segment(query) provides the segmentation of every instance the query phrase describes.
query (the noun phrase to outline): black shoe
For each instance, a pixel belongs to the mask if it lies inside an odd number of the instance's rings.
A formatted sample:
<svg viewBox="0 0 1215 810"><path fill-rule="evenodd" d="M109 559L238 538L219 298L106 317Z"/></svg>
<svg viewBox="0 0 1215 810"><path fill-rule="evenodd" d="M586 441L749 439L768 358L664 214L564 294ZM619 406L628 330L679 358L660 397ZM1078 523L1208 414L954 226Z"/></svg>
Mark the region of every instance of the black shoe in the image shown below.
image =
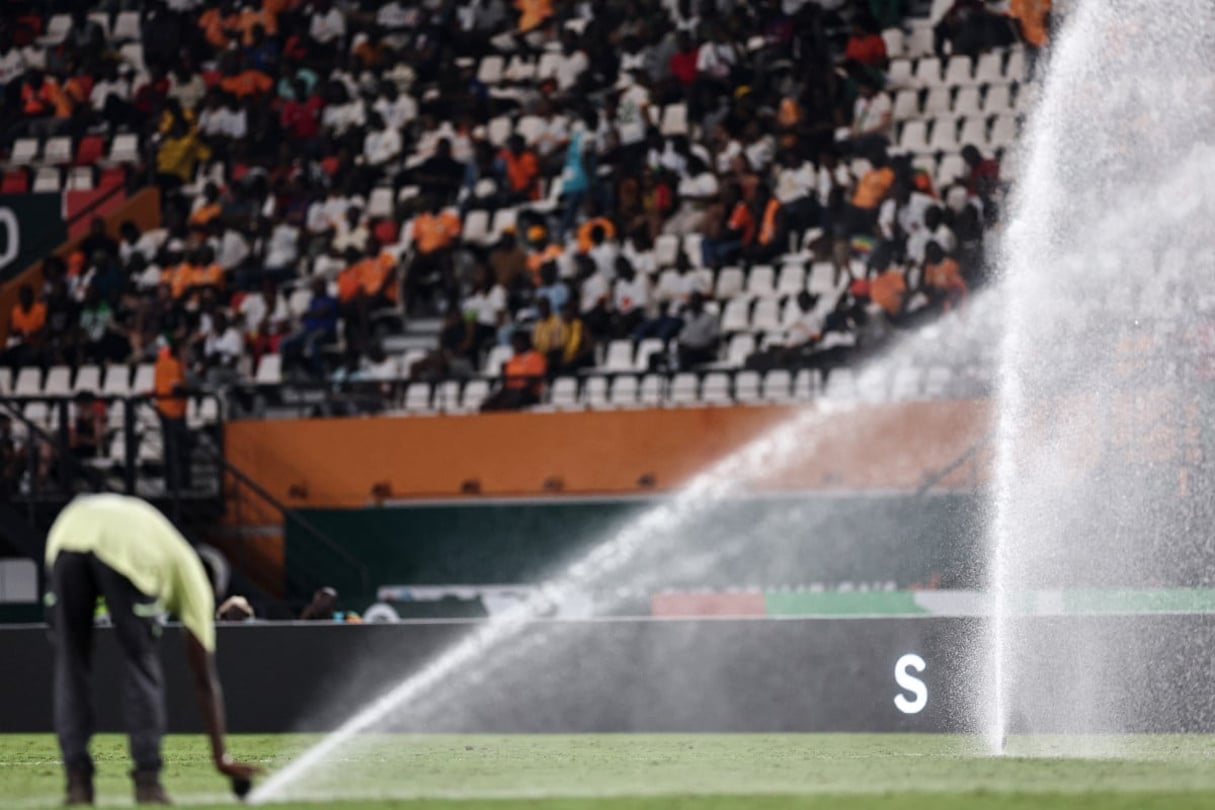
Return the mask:
<svg viewBox="0 0 1215 810"><path fill-rule="evenodd" d="M92 776L91 772L80 770L68 770L67 775L66 793L64 802L65 806L90 806L94 804L94 792Z"/></svg>
<svg viewBox="0 0 1215 810"><path fill-rule="evenodd" d="M132 771L132 776L134 783L135 804L140 805L171 805L172 803L159 781L159 771Z"/></svg>

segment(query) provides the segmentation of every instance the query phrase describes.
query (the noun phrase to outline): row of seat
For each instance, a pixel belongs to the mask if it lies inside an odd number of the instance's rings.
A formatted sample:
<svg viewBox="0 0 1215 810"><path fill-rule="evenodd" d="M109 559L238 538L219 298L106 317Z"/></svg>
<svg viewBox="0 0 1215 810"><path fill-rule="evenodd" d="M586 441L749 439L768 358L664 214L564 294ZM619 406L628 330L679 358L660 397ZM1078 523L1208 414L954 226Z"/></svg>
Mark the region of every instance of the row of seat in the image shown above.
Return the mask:
<svg viewBox="0 0 1215 810"><path fill-rule="evenodd" d="M898 90L894 98L893 116L896 120L903 121L922 117L926 118L953 117L957 118L1001 115L1020 112L1028 95L1027 91L1015 91L1011 85L991 86L985 91L978 87L964 87L960 88L936 87L927 90L911 89Z"/></svg>
<svg viewBox="0 0 1215 810"><path fill-rule="evenodd" d="M956 152L966 145L973 145L983 150L1003 149L1013 145L1018 138L1019 128L1018 117L1012 114L1002 114L989 119L984 116L963 118L937 117L932 120L911 120L900 124L897 142L899 150L905 153L945 153Z"/></svg>
<svg viewBox="0 0 1215 810"><path fill-rule="evenodd" d="M952 56L945 62L934 55L914 59L907 58L891 59L887 75L888 84L893 87L929 87L943 86L958 87L1023 83L1027 78L1027 65L1023 49L1018 48L1007 51L993 51L981 55L977 61L965 56Z"/></svg>
<svg viewBox="0 0 1215 810"><path fill-rule="evenodd" d="M44 372L40 367L21 367L14 380L10 368L0 368L0 397L60 397L89 392L102 396L113 397L137 396L150 394L154 386L154 364L141 364L133 368L124 364L114 364L104 367L90 364L81 366L77 369L64 365L52 366Z"/></svg>
<svg viewBox="0 0 1215 810"><path fill-rule="evenodd" d="M86 191L126 184L127 172L126 167L116 166L101 170L94 166L77 166L69 169L61 169L53 167L41 167L32 173L24 168L11 169L0 175L0 194L47 193L55 193L63 191Z"/></svg>
<svg viewBox="0 0 1215 810"><path fill-rule="evenodd" d="M136 11L120 11L112 16L104 12L93 12L88 14L88 19L101 27L110 43L137 41L141 38L140 14ZM42 45L53 46L61 44L71 29L71 17L67 14L55 14L48 19L46 29L39 41Z"/></svg>
<svg viewBox="0 0 1215 810"><path fill-rule="evenodd" d="M54 136L43 140L33 137L19 138L15 140L7 163L13 166L91 166L95 164L110 165L129 165L139 162L139 136L133 133L119 133L111 139L107 150L104 136L95 134L85 135L75 140L69 136Z"/></svg>
<svg viewBox="0 0 1215 810"><path fill-rule="evenodd" d="M20 411L26 420L46 432L53 432L60 427L62 416L62 409L45 400L32 400L19 404ZM187 398L186 420L190 428L204 428L220 422L221 408L218 397L209 396ZM113 404L106 410L106 432L109 437L120 435L125 431L125 410L120 404ZM144 435L153 430L159 430L158 416L149 406L145 405L136 412L135 422L137 434ZM12 425L15 434L19 437L24 435L25 422L14 421ZM69 418L76 416L75 405L69 405Z"/></svg>

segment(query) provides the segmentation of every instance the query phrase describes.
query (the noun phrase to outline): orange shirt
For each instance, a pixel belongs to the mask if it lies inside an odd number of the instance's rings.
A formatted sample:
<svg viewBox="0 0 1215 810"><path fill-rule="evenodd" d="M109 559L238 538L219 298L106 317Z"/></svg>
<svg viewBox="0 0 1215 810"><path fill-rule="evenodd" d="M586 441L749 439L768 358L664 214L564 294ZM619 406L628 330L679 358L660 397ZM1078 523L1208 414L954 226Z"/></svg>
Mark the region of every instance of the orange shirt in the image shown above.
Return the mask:
<svg viewBox="0 0 1215 810"><path fill-rule="evenodd" d="M347 303L356 298L362 287L362 272L360 262L343 269L338 275L337 280L339 301Z"/></svg>
<svg viewBox="0 0 1215 810"><path fill-rule="evenodd" d="M186 398L173 395L174 388L184 382L184 371L180 360L172 356L168 349L162 349L155 364L154 377L154 393L156 397L156 408L165 418L179 419L184 417L186 410Z"/></svg>
<svg viewBox="0 0 1215 810"><path fill-rule="evenodd" d="M579 227L576 234L577 247L578 253L588 253L594 246L590 235L596 226L603 228L605 239L610 240L616 237L616 229L611 220L605 217L596 217L585 222Z"/></svg>
<svg viewBox="0 0 1215 810"><path fill-rule="evenodd" d="M500 156L505 164L507 177L511 190L517 193L528 193L533 200L538 199L539 191L536 181L539 174L539 166L536 156L526 149L517 156L509 150L503 150Z"/></svg>
<svg viewBox="0 0 1215 810"><path fill-rule="evenodd" d="M194 286L213 287L222 288L224 284L224 272L221 266L216 263L214 263L206 267L197 267L193 269L192 276L190 283Z"/></svg>
<svg viewBox="0 0 1215 810"><path fill-rule="evenodd" d="M207 205L204 205L190 215L188 222L191 225L204 225L210 222L218 216L222 210L220 204L218 202Z"/></svg>
<svg viewBox="0 0 1215 810"><path fill-rule="evenodd" d="M1012 0L1009 13L1020 21L1023 35L1027 42L1037 47L1042 47L1047 43L1048 33L1046 26L1046 15L1051 11L1051 0Z"/></svg>
<svg viewBox="0 0 1215 810"><path fill-rule="evenodd" d="M171 288L171 294L174 299L180 299L194 282L196 275L196 268L188 262L184 262L174 267L168 267L162 270L160 280L161 284L169 284Z"/></svg>
<svg viewBox="0 0 1215 810"><path fill-rule="evenodd" d="M505 387L512 389L520 389L529 388L538 393L542 384L542 378L547 370L547 363L545 357L534 349L521 355L517 354L510 358L504 365Z"/></svg>
<svg viewBox="0 0 1215 810"><path fill-rule="evenodd" d="M735 206L727 223L728 229L732 231L740 231L742 243L749 245L753 241L756 231L756 224L748 206L740 201Z"/></svg>
<svg viewBox="0 0 1215 810"><path fill-rule="evenodd" d="M240 99L250 95L267 93L273 86L272 80L265 74L255 70L248 69L234 76L228 76L221 79L220 85L223 90L234 95Z"/></svg>
<svg viewBox="0 0 1215 810"><path fill-rule="evenodd" d="M355 265L360 288L365 295L373 297L383 291L386 297L395 302L397 298L397 285L389 284L385 288L385 284L396 263L391 254L382 253L376 258L367 258Z"/></svg>
<svg viewBox="0 0 1215 810"><path fill-rule="evenodd" d="M791 128L795 126L799 123L801 116L800 108L796 100L791 97L786 97L781 100L778 110L777 120L779 125L784 128Z"/></svg>
<svg viewBox="0 0 1215 810"><path fill-rule="evenodd" d="M437 214L423 213L417 216L414 221L413 241L420 253L427 254L451 246L460 234L461 230L461 222L457 215L450 211L444 210Z"/></svg>
<svg viewBox="0 0 1215 810"><path fill-rule="evenodd" d="M555 244L550 243L541 251L529 253L527 257L527 265L532 277L533 284L539 287L541 283L540 274L541 268L550 261L555 261L559 259L563 252L560 246Z"/></svg>
<svg viewBox="0 0 1215 810"><path fill-rule="evenodd" d="M515 8L520 12L519 31L526 32L537 27L553 14L552 0L515 0Z"/></svg>
<svg viewBox="0 0 1215 810"><path fill-rule="evenodd" d="M872 279L869 284L869 295L871 300L889 314L896 315L902 310L903 302L906 291L906 282L902 272L895 270L889 270Z"/></svg>
<svg viewBox="0 0 1215 810"><path fill-rule="evenodd" d="M29 311L24 311L19 303L12 308L10 318L10 332L18 333L24 336L28 336L41 330L45 326L47 311L46 305L42 302L35 301Z"/></svg>
<svg viewBox="0 0 1215 810"><path fill-rule="evenodd" d="M218 9L213 8L204 12L198 19L198 26L204 31L204 36L210 45L221 50L227 46L229 39L224 30L234 27L236 20L234 15L225 18Z"/></svg>
<svg viewBox="0 0 1215 810"><path fill-rule="evenodd" d="M268 37L277 34L277 19L273 12L265 8L258 10L247 8L236 18L234 26L242 32L242 40L244 45L248 46L253 44L252 32L254 27L261 23Z"/></svg>
<svg viewBox="0 0 1215 810"><path fill-rule="evenodd" d="M758 238L759 245L769 245L776 236L776 218L780 208L780 204L778 200L773 197L766 205L759 231Z"/></svg>
<svg viewBox="0 0 1215 810"><path fill-rule="evenodd" d="M861 178L857 185L852 202L854 206L864 209L871 209L876 208L885 196L895 179L894 171L888 167L879 169L872 169Z"/></svg>

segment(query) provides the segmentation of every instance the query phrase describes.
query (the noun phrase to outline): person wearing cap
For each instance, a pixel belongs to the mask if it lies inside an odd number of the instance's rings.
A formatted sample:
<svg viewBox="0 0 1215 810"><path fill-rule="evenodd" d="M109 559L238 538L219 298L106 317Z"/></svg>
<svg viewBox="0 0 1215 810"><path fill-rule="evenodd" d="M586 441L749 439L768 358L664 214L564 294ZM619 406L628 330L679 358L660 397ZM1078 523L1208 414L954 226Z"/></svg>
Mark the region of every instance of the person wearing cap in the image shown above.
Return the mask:
<svg viewBox="0 0 1215 810"><path fill-rule="evenodd" d="M165 516L140 498L111 494L78 496L61 512L48 534L45 558L51 588L46 599L54 648L54 723L67 777L66 805L92 805L94 765L88 749L94 729L91 675L94 615L98 598L104 598L124 662L123 705L135 768L132 773L136 804L169 804L169 799L158 779L162 767L161 742L165 726L163 677L156 643L162 631L158 616L168 610L183 624L187 663L191 671L216 770L234 779L249 780L258 769L236 761L226 752L223 698L215 663L215 593L223 591L224 567L214 552L211 556L213 582L195 550Z"/></svg>
<svg viewBox="0 0 1215 810"><path fill-rule="evenodd" d="M526 236L530 250L527 259L527 264L534 286L541 286L541 268L549 262L557 262L561 257L563 253L561 246L550 241L547 229L542 225L532 225L527 229Z"/></svg>

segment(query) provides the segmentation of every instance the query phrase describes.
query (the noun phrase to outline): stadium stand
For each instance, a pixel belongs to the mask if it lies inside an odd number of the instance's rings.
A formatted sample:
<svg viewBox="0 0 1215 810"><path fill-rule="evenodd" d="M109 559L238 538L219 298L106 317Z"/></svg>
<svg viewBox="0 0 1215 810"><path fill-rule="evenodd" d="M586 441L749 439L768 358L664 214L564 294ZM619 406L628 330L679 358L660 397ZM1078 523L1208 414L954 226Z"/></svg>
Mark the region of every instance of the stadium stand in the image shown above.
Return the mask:
<svg viewBox="0 0 1215 810"><path fill-rule="evenodd" d="M151 368L173 348L190 390L189 425L208 425L225 413L268 415L311 401L286 391L372 386L357 407L413 414L473 412L515 373L511 336L523 331L544 368L536 402L559 409L781 401L822 390L830 371L903 330L957 307L984 281L983 233L998 221L1005 186L999 161L1016 136L1034 58L1018 35L1026 21L988 12L978 44L949 3L691 2L685 0L370 2L331 0L128 0L80 4L16 0L0 36L4 193L157 184L164 195L161 228L92 234L69 260L46 259L43 287L9 313L3 363L38 418L62 418L36 400L57 394L148 395L156 384ZM949 392L950 370L933 369L933 392Z"/></svg>

